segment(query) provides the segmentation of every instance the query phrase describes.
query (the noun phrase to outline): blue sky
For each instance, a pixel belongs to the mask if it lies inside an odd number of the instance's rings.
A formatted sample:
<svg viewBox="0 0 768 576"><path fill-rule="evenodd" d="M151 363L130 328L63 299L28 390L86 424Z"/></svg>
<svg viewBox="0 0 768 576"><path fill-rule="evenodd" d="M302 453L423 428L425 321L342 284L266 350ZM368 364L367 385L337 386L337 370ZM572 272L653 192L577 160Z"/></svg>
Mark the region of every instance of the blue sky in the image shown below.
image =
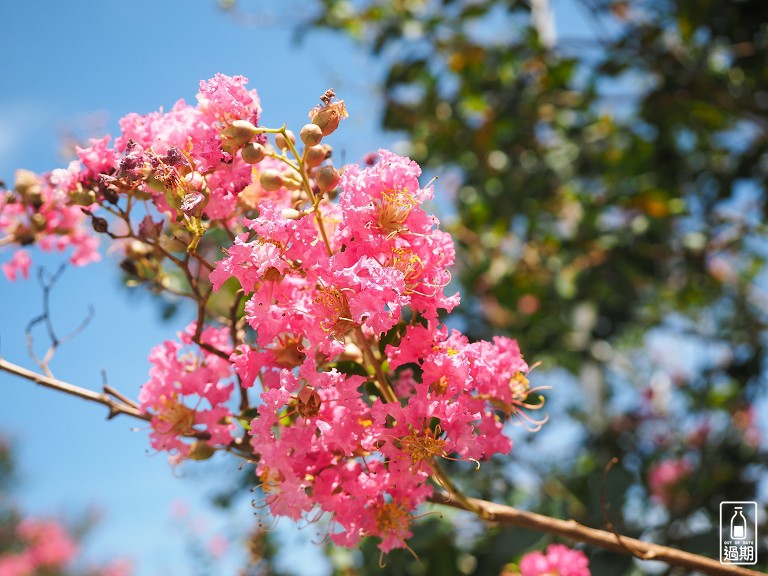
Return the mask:
<svg viewBox="0 0 768 576"><path fill-rule="evenodd" d="M65 164L59 153L62 130L87 123L96 112L114 137L118 119L130 111L144 113L172 105L179 97L193 102L199 81L219 73L246 75L261 95L264 125L288 124L298 130L320 95L331 86L345 99L351 115L331 142L349 163L380 146L392 146L396 137L382 134L376 129L380 102L377 85L382 71L356 45L334 34L314 32L299 46L292 43L293 26L304 3L244 3L248 6L281 6L251 26L240 25L218 9L214 0L135 0L131 2L35 1L13 2L0 19L0 177L10 183L17 167L43 172ZM101 509L105 516L87 541L87 558L93 562L125 554L136 561L137 576L186 574L184 550L187 542L170 518L171 503L183 499L197 516L207 516L207 500L223 476L215 473L207 480L194 466L173 471L162 455L149 455L146 430L132 431L135 422L122 417L107 423L104 408L35 387L27 382L0 373L0 431L17 440L20 483L18 493L21 507L33 515L76 517L93 506ZM68 269L53 296L53 318L63 333L79 323L90 303L97 313L87 330L58 352L52 366L56 377L98 390L104 368L112 385L134 398L148 374L147 354L151 346L171 336L187 321L160 322L157 305L147 295L131 294L120 285L115 261L108 256L102 265ZM0 352L8 360L29 366L23 327L40 311L41 294L34 280L12 284L0 278ZM246 497L229 517L216 516L211 524L227 533L252 520ZM303 574L323 573L323 564L313 561L310 547ZM35 263L54 269L59 259L35 254ZM237 472L237 462L222 457L214 466ZM574 17L567 11L558 14L558 22ZM315 536L311 529L303 531L305 541ZM285 538L296 537L286 528Z"/></svg>

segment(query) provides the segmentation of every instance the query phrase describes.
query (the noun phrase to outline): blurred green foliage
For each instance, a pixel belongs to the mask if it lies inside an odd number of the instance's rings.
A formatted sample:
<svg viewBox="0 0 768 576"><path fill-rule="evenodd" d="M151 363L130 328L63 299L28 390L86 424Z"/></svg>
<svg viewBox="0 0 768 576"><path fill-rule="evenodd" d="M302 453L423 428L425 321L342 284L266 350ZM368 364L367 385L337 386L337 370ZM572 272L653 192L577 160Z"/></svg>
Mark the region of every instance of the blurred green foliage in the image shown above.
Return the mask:
<svg viewBox="0 0 768 576"><path fill-rule="evenodd" d="M610 505L610 514L619 531L716 557L719 501L755 499L760 484L766 485L766 441L758 436L765 418L767 275L766 200L768 157L768 3L761 0L574 0L553 5L585 20L554 37L544 0L444 0L440 1L318 0L310 28L334 29L358 39L385 66L383 128L404 133L413 159L444 178L436 186L443 191L454 181L451 230L458 242L463 321L470 334L483 338L502 331L518 337L529 358L567 371L544 373L536 383L576 382L570 398L551 419L557 441L571 441L557 458L547 457L546 437L518 440L510 463L484 463L482 472L465 477L467 492L603 527L601 503ZM470 538L462 537L460 523L441 529L436 522L416 521L413 547L425 562L392 555L387 574L497 574L536 540L505 530L479 530ZM693 468L670 502L651 497L647 479L655 463L681 457ZM591 550L593 575L644 573L626 557ZM376 573L376 552L363 547L363 559L338 574ZM622 461L608 476L601 496L601 474L613 455Z"/></svg>

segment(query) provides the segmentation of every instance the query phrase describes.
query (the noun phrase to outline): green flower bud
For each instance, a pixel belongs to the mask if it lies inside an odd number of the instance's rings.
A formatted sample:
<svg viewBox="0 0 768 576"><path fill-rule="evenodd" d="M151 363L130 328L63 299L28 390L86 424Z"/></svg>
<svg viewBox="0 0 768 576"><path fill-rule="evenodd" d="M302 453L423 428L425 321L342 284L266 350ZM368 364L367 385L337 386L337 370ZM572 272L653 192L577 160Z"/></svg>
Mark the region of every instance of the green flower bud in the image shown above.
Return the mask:
<svg viewBox="0 0 768 576"><path fill-rule="evenodd" d="M94 191L90 189L86 190L79 186L76 190L70 194L69 199L72 204L80 206L89 206L96 202L96 195Z"/></svg>
<svg viewBox="0 0 768 576"><path fill-rule="evenodd" d="M198 440L193 443L189 456L189 459L198 461L210 459L215 453L216 449L206 442Z"/></svg>

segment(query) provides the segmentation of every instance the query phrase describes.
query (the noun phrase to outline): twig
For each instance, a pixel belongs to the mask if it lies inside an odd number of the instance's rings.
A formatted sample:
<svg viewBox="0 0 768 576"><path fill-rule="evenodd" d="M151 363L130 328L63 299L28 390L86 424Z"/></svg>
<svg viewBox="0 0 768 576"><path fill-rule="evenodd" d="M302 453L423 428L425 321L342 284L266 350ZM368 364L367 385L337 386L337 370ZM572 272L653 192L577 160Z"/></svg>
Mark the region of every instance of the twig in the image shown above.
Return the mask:
<svg viewBox="0 0 768 576"><path fill-rule="evenodd" d="M106 370L102 370L102 380L103 386L102 386L104 393L114 397L128 405L132 406L137 409L141 409L140 408L139 404L124 395L112 387L108 384Z"/></svg>
<svg viewBox="0 0 768 576"><path fill-rule="evenodd" d="M600 507L604 525L615 536L618 543L630 554L642 560L649 560L654 558L651 556L649 557L647 552L643 552L629 547L625 541L627 539L618 533L610 519L608 512L610 505L607 501L605 493L605 486L607 477L614 465L620 461L617 457L613 457L606 466L601 477L600 496Z"/></svg>
<svg viewBox="0 0 768 576"><path fill-rule="evenodd" d="M72 339L88 326L94 316L95 312L92 306L88 305L88 314L78 326L60 339L56 334L52 320L50 308L50 295L60 277L67 267L63 263L53 275L49 275L45 269L41 268L38 273L38 278L43 294L43 310L42 314L32 319L28 324L25 330L29 356L49 378L54 378L49 365L57 348ZM34 350L34 338L31 330L38 324L44 322L51 344L42 359L38 358Z"/></svg>
<svg viewBox="0 0 768 576"><path fill-rule="evenodd" d="M140 419L149 421L152 415L142 412L133 406L117 400L105 393L99 393L29 370L0 358L0 370L19 376L42 386L107 406L109 410L108 420L120 414L125 414Z"/></svg>
<svg viewBox="0 0 768 576"><path fill-rule="evenodd" d="M616 535L610 532L587 527L573 520L563 520L520 510L512 507L474 498L467 498L473 508L482 508L489 520L503 525L519 527L557 535L573 540L620 553L627 553L627 545L649 559L714 575L762 576L761 573L738 566L722 565L719 561L703 556L686 552L672 548L627 537L622 537L623 543L618 542ZM446 493L440 493L429 500L433 503L466 510L463 504Z"/></svg>
<svg viewBox="0 0 768 576"><path fill-rule="evenodd" d="M723 565L713 559L664 546L626 537L619 538L615 533L587 527L573 520L563 520L520 510L512 507L478 499L465 497L458 499L447 493L442 492L430 499L434 503L472 512L488 521L504 525L515 526L553 534L620 553L627 553L628 548L640 554L645 558L714 575L760 576L759 572L736 566ZM108 419L122 413L143 420L150 420L151 416L127 404L117 401L105 393L99 393L30 371L0 358L0 370L16 375L46 387L107 406L110 410ZM239 447L233 442L228 448L233 452ZM207 433L200 433L198 437L206 437Z"/></svg>

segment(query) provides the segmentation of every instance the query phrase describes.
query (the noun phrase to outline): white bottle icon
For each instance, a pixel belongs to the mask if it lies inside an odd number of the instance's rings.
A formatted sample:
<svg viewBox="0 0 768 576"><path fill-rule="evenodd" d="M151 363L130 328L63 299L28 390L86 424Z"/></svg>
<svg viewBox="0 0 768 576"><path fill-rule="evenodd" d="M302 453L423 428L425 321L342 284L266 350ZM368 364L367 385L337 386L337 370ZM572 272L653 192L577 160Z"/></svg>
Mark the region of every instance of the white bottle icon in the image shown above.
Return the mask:
<svg viewBox="0 0 768 576"><path fill-rule="evenodd" d="M747 523L746 519L741 511L742 507L735 507L734 514L731 519L731 539L741 540L747 538Z"/></svg>

